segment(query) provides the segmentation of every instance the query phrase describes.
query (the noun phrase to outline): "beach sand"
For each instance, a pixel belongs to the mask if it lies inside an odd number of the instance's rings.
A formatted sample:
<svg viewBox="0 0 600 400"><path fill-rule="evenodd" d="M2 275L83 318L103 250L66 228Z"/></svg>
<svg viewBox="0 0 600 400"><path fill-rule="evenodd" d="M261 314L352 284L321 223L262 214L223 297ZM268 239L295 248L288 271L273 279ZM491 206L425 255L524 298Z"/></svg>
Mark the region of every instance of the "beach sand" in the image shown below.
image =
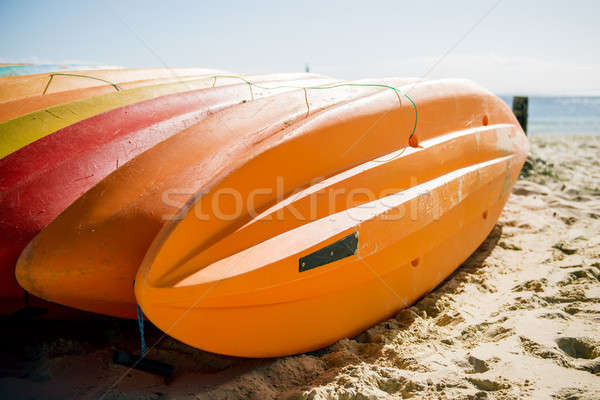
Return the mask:
<svg viewBox="0 0 600 400"><path fill-rule="evenodd" d="M525 398L600 399L600 136L568 136L540 135L531 137L532 153L496 227L477 251L443 284L414 305L354 338L344 339L321 351L276 359L247 360L199 352L166 336L147 356L176 366L175 376L170 381L111 363L114 348L134 352L139 345L136 322L98 318L83 322L33 320L5 323L0 346L0 394L2 398L95 399L269 399L273 398L292 399L442 398L501 399ZM147 340L150 345L161 337L160 331L147 327Z"/></svg>

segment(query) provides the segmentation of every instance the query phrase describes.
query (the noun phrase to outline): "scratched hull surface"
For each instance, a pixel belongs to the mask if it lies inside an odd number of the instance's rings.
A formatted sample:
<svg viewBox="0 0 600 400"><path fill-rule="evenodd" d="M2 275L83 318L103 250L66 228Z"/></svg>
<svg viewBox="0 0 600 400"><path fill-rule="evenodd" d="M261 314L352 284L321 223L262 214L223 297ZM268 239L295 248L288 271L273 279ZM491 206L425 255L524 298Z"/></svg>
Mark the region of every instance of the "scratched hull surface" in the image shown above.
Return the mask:
<svg viewBox="0 0 600 400"><path fill-rule="evenodd" d="M240 104L212 114L203 121L163 141L121 166L78 199L44 229L24 250L17 265L17 279L24 288L39 297L73 307L105 314L134 318L136 313L133 283L138 267L155 235L165 223L165 217L174 213L199 190L234 163L262 148L263 144L275 140L285 140L290 128L305 123L330 124L332 120L324 117L329 111L345 107L349 110L364 110L364 123L372 124L376 117L371 108L364 108L363 103L378 103L397 113L390 113L388 124L402 120L409 127L414 123L414 117L391 90L372 86L345 86L332 89L311 91L308 96L303 90L295 90ZM403 79L387 79L388 84L398 86L415 81ZM362 159L361 154L353 154L354 158ZM271 169L279 168L274 164Z"/></svg>
<svg viewBox="0 0 600 400"><path fill-rule="evenodd" d="M412 115L408 103L390 112L378 101L355 108L346 105L326 111L319 118L290 127L284 140L273 138L243 151L227 163L227 169L202 186L202 193L189 201L177 220L169 222L156 237L139 269L135 283L136 297L147 317L167 334L202 350L238 356L269 357L312 351L358 333L412 303L439 284L473 252L491 231L499 216L528 152L529 144L510 109L498 98L468 81L434 81L418 84L409 91L418 111L416 138L408 147ZM250 201L258 212L239 212L237 197L244 205ZM255 188L266 189L257 196ZM233 190L236 196L222 196Z"/></svg>
<svg viewBox="0 0 600 400"><path fill-rule="evenodd" d="M0 254L0 298L22 298L23 291L17 284L14 272L15 263L21 251L36 234L70 204L100 180L131 159L161 141L203 120L208 114L245 101L281 93L284 89L256 89L250 92L248 85L233 79L220 79L214 88L196 90L164 96L112 110L70 125L19 150L0 160L0 226L0 240L3 244ZM321 84L332 80L309 74L273 74L252 76L248 78L272 87L284 84Z"/></svg>

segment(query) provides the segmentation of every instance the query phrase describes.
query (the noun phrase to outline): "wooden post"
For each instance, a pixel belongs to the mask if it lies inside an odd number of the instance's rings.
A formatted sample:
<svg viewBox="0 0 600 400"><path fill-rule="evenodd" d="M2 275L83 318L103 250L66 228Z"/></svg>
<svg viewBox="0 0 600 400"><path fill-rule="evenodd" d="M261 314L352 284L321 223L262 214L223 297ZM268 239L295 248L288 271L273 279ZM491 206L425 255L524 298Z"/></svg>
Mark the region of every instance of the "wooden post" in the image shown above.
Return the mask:
<svg viewBox="0 0 600 400"><path fill-rule="evenodd" d="M526 134L527 132L528 108L528 97L515 96L513 99L512 110L523 129Z"/></svg>

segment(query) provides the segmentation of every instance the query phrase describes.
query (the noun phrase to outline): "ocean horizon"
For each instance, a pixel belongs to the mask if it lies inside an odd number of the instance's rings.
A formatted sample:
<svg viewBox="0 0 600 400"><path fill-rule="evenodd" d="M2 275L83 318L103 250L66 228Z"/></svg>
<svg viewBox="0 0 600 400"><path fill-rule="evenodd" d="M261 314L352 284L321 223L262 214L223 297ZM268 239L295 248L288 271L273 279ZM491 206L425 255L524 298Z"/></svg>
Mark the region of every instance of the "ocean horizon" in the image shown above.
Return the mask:
<svg viewBox="0 0 600 400"><path fill-rule="evenodd" d="M528 121L527 134L587 134L600 135L600 96L529 96ZM513 96L507 95L499 95L511 108Z"/></svg>

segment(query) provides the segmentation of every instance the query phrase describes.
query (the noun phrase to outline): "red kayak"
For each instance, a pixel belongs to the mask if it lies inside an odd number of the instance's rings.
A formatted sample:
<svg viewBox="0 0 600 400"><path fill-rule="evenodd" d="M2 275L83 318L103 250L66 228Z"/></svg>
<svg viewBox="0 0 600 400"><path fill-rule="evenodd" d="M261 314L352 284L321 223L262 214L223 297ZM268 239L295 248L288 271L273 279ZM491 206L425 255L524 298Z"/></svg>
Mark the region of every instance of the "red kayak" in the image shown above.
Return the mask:
<svg viewBox="0 0 600 400"><path fill-rule="evenodd" d="M202 120L214 111L259 97L269 96L290 89L259 90L254 89L252 93L246 83L235 84L168 95L118 108L75 123L28 145L0 160L0 274L0 300L5 301L23 297L23 291L16 282L14 271L16 261L22 250L35 235L75 200L103 178L134 157L169 137ZM312 74L278 74L245 77L255 82L273 82L264 86L274 87L292 80L294 85L314 85L330 83L331 79Z"/></svg>

